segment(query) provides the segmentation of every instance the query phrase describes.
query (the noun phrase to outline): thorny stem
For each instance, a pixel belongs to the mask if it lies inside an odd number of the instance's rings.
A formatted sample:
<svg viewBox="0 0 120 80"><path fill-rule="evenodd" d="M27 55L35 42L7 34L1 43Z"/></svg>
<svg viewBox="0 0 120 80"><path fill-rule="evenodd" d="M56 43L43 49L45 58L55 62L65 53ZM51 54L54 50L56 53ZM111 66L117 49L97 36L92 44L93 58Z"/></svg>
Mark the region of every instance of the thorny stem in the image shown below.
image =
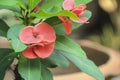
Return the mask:
<svg viewBox="0 0 120 80"><path fill-rule="evenodd" d="M28 10L28 6L26 10L25 10L21 8L21 13L23 17L22 20L23 18L23 23L26 25L31 25L32 23L32 19L33 21L34 17L30 16L31 13L29 9Z"/></svg>
<svg viewBox="0 0 120 80"><path fill-rule="evenodd" d="M30 16L30 14L35 10L30 11L28 6L27 5L27 10L25 10L21 8L21 13L23 17L22 20L23 18L23 23L26 25L31 25L33 20L35 17ZM47 0L41 0L38 5L39 7Z"/></svg>

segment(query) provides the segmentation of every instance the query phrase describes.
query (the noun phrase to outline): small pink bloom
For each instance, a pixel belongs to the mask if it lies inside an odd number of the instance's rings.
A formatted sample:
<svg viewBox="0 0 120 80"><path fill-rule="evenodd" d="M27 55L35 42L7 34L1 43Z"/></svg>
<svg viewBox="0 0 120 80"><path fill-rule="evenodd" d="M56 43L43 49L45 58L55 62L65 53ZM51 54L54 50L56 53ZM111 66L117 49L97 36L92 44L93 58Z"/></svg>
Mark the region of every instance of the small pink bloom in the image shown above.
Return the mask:
<svg viewBox="0 0 120 80"><path fill-rule="evenodd" d="M88 18L87 17L83 17L83 15L84 15L86 11L86 7L88 7L84 4L81 4L77 6L76 7L74 2L76 1L72 0L64 0L63 5L63 9L66 10L70 10L72 13L77 14L75 15L79 17L79 20L77 20L70 18L70 19L64 16L60 16L58 17L62 22L64 26L66 33L66 34L70 34L72 31L72 23L70 20L74 21L72 22L82 23L88 23L87 20L88 22Z"/></svg>
<svg viewBox="0 0 120 80"><path fill-rule="evenodd" d="M28 26L26 27L22 30L21 30L19 38L21 42L26 43L24 44L29 44L29 45L22 53L25 57L30 58L35 58L39 57L41 58L45 58L49 56L50 56L54 49L54 45L56 38L55 32L53 28L48 24L44 22L42 22L34 26Z"/></svg>
<svg viewBox="0 0 120 80"><path fill-rule="evenodd" d="M84 19L84 20L80 18L85 14L87 6L85 4L81 4L77 6L76 7L74 2L76 1L72 0L64 0L63 5L63 9L66 10L71 10L71 13L72 11L75 15L76 13L76 17L77 16L81 19L77 20L79 21L71 19L73 21L79 23L86 23L87 19L88 21L87 17L85 18ZM85 19L86 19L86 20L85 21ZM82 20L83 20L83 21L82 22Z"/></svg>

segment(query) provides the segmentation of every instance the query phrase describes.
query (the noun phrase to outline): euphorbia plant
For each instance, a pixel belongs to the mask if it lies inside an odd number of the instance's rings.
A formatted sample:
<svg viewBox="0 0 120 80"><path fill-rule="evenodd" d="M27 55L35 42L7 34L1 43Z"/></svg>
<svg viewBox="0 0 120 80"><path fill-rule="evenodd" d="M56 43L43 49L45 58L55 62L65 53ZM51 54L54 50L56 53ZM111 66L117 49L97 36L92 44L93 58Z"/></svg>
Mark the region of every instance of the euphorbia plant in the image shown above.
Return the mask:
<svg viewBox="0 0 120 80"><path fill-rule="evenodd" d="M19 75L20 80L53 80L53 78L52 74L49 70L49 68L60 66L61 67L68 67L69 65L69 60L75 64L79 69L88 74L94 77L95 79L100 80L104 80L104 78L102 74L96 66L92 61L88 59L85 53L78 44L77 44L66 36L72 32L72 30L79 27L83 24L86 24L90 21L88 21L91 16L91 12L87 9L86 11L87 5L85 5L92 1L90 0L0 0L0 9L7 9L15 13L15 18L21 22L11 26L6 24L1 18L0 23L0 34L2 37L6 37L11 45L11 49L5 48L0 48L0 80L4 79L5 72L8 67L12 64L14 59L16 58L18 60L18 64L16 65L16 69L18 73L15 75Z"/></svg>

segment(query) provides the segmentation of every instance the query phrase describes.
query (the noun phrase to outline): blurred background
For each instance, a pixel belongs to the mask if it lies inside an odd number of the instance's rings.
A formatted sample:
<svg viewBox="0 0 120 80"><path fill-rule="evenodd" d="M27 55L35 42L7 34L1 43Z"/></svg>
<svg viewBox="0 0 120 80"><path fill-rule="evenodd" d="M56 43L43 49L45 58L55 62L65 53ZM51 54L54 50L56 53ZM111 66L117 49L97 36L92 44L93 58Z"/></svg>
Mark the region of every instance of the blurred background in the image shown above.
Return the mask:
<svg viewBox="0 0 120 80"><path fill-rule="evenodd" d="M87 51L84 47L88 47L89 43L90 45L89 47L93 47L93 45L97 44L96 43L102 45L102 47L105 47L118 52L118 54L120 54L120 0L92 0L94 1L89 4L88 3L88 8L91 12L92 10L92 18L88 21L90 22L89 24L85 24L81 27L78 29L73 31L72 37L75 39L82 40L80 44L82 45L80 46L84 46L83 48L86 52L89 58L93 60L97 65L100 63L105 63L105 61L110 60L107 58L111 58L108 56L108 57L104 54L100 56L102 53L96 54L96 53L93 49L92 51L87 49ZM110 67L110 69L119 68L116 71L116 77L115 75L111 75L107 76L106 80L120 80L120 67L119 63L120 63L120 58L118 59L112 64L115 66ZM95 46L94 49L98 50L99 47L100 49L99 50L103 52L105 51L107 51L102 48L99 46ZM116 65L117 60L119 62L118 65ZM114 74L115 72L113 71L110 73ZM106 55L110 55L112 54L110 53ZM114 55L117 53L112 53ZM90 43L94 43L96 44L92 44ZM94 53L94 57L93 55Z"/></svg>

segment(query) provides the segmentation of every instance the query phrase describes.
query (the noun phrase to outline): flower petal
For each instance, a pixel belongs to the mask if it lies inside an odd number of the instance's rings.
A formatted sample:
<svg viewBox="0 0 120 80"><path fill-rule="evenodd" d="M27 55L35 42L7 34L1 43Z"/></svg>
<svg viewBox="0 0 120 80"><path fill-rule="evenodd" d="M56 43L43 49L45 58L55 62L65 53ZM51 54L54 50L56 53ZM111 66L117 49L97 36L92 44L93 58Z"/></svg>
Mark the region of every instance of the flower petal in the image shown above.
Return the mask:
<svg viewBox="0 0 120 80"><path fill-rule="evenodd" d="M88 23L87 20L88 22L88 18L87 17L83 17L78 20L75 20L71 18L71 19L73 22L82 23Z"/></svg>
<svg viewBox="0 0 120 80"><path fill-rule="evenodd" d="M44 22L42 22L38 24L34 27L34 33L38 33L38 35L42 35L43 37L42 41L53 42L55 42L56 38L55 32L53 28L53 27L48 24Z"/></svg>
<svg viewBox="0 0 120 80"><path fill-rule="evenodd" d="M63 9L66 10L72 10L74 7L74 0L64 0L63 5Z"/></svg>
<svg viewBox="0 0 120 80"><path fill-rule="evenodd" d="M42 58L46 58L50 56L52 53L54 49L54 43L51 43L43 46L42 47L40 43L40 45L36 45L34 48L34 51L38 57Z"/></svg>
<svg viewBox="0 0 120 80"><path fill-rule="evenodd" d="M38 57L33 51L33 47L35 46L30 46L28 47L22 52L23 56L27 57L25 58L33 59Z"/></svg>
<svg viewBox="0 0 120 80"><path fill-rule="evenodd" d="M40 35L36 37L35 37L33 33L33 28L35 27L31 26L28 26L26 27L22 30L21 30L19 38L21 42L22 42L26 44L39 43L42 39L42 35Z"/></svg>
<svg viewBox="0 0 120 80"><path fill-rule="evenodd" d="M67 17L63 16L62 16L57 17L62 21L62 23L64 26L65 31L67 35L71 33L72 31L72 23Z"/></svg>
<svg viewBox="0 0 120 80"><path fill-rule="evenodd" d="M72 31L72 25L71 21L66 21L68 22L64 22L63 24L67 35L71 33Z"/></svg>
<svg viewBox="0 0 120 80"><path fill-rule="evenodd" d="M78 8L80 10L85 10L87 8L86 4L81 4L79 5L74 8Z"/></svg>
<svg viewBox="0 0 120 80"><path fill-rule="evenodd" d="M79 17L85 14L87 6L84 4L80 4L80 5L75 7L75 8L72 9L73 14L74 13Z"/></svg>
<svg viewBox="0 0 120 80"><path fill-rule="evenodd" d="M38 5L34 7L36 8L33 9L34 12L37 12L39 10L39 6Z"/></svg>

